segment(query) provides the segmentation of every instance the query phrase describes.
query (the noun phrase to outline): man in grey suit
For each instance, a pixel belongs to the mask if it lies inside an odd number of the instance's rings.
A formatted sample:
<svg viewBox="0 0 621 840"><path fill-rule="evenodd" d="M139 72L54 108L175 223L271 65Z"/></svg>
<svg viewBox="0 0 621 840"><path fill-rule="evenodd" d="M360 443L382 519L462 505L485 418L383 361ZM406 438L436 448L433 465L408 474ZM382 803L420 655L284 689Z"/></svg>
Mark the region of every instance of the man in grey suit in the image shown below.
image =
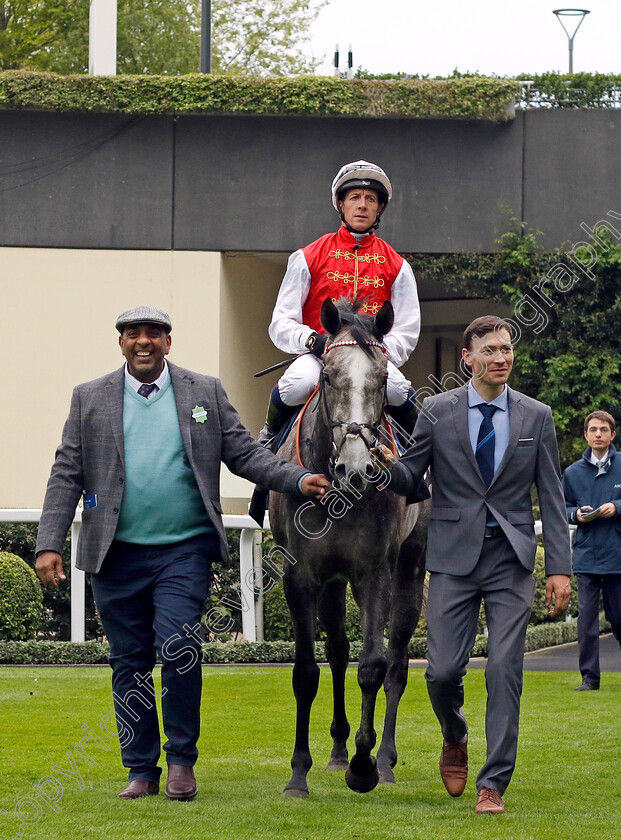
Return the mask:
<svg viewBox="0 0 621 840"><path fill-rule="evenodd" d="M531 497L532 485L537 487L543 525L547 580L546 601L553 615L566 608L570 592L570 550L554 425L549 407L506 386L513 364L512 327L497 316L484 316L474 321L465 329L462 356L472 375L471 381L458 388L424 400L413 435L415 443L392 468L390 489L406 496L414 491L427 468L431 467L432 503L426 562L430 576L427 610L428 638L428 665L426 676L429 695L444 737L439 771L449 794L460 797L466 786L468 729L463 712L463 678L475 636L480 604L484 599L489 636L486 681L488 694L486 716L487 758L477 777L477 813L504 813L503 795L514 770L517 748L525 634L533 601L536 542ZM392 462L387 449L382 456Z"/></svg>
<svg viewBox="0 0 621 840"><path fill-rule="evenodd" d="M282 492L321 496L330 485L326 478L280 460L253 441L228 400L219 380L183 369L165 361L171 345L171 323L168 314L152 306L139 306L120 315L116 324L125 365L116 372L76 387L48 484L38 533L36 570L44 584L57 586L65 578L60 552L81 495L83 499L82 525L76 567L91 573L93 593L110 646L114 703L124 766L129 767L129 784L118 796L134 799L159 793L160 739L155 697L161 697L168 769L166 794L169 799L189 800L198 792L194 773L200 725L201 673L200 615L208 593L211 562L216 557L227 558L227 544L219 496L220 463L224 462L234 473ZM155 691L152 674L158 652L162 659L162 690Z"/></svg>

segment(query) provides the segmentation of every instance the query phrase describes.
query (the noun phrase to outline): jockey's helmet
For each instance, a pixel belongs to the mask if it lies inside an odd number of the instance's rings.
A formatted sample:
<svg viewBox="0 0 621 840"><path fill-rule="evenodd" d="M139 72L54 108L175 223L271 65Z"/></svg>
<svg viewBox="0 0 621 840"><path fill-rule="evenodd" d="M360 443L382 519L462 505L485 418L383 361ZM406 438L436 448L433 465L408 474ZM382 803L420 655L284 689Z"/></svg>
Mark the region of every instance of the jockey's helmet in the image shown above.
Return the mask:
<svg viewBox="0 0 621 840"><path fill-rule="evenodd" d="M390 180L382 168L368 161L361 160L343 165L333 180L331 189L333 206L343 219L343 215L339 203L344 197L346 191L355 187L373 190L377 193L379 202L383 206L373 228L378 227L381 214L392 197L392 188Z"/></svg>

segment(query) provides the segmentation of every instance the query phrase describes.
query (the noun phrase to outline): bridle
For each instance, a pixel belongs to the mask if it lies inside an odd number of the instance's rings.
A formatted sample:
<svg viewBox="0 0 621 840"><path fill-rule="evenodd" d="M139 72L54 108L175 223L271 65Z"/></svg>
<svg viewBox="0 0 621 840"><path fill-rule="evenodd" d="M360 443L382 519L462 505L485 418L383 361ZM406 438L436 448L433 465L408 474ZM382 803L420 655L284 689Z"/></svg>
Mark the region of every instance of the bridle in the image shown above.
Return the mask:
<svg viewBox="0 0 621 840"><path fill-rule="evenodd" d="M364 443L369 451L376 446L379 438L379 432L384 414L384 407L387 402L387 372L384 382L384 392L378 418L374 423L343 422L332 418L330 412L327 401L325 385L328 380L322 367L319 385L319 400L322 404L329 427L332 433L332 453L329 460L329 472L332 477L343 446L348 437L359 437ZM359 342L353 339L346 339L327 345L324 354L337 347L359 345ZM369 341L364 343L368 346L375 346L381 348L384 356L388 358L385 348L380 341ZM338 446L334 439L334 431L337 427L344 431L341 442ZM363 430L368 430L372 433L370 440L363 434Z"/></svg>

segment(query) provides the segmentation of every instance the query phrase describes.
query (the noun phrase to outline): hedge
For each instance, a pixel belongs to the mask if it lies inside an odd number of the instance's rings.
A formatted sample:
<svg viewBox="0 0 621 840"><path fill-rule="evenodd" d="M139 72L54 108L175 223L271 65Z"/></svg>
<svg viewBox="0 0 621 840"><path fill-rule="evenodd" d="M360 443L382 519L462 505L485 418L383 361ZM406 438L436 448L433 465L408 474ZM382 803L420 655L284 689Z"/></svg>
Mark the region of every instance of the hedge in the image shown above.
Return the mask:
<svg viewBox="0 0 621 840"><path fill-rule="evenodd" d="M513 80L480 78L457 78L441 80L417 79L386 81L361 79L345 80L320 76L276 77L236 76L193 74L182 76L137 75L112 77L79 75L70 76L26 71L6 71L0 73L0 108L71 112L112 112L133 115L215 113L364 117L451 118L503 121L513 118L513 102L523 88Z"/></svg>
<svg viewBox="0 0 621 840"><path fill-rule="evenodd" d="M0 642L0 665L69 665L106 664L109 647L106 642L90 641L82 643L44 641ZM203 645L203 664L226 664L291 663L294 658L294 642L211 642ZM525 649L530 651L577 640L577 618L564 622L554 622L528 627ZM408 651L411 658L423 659L426 655L426 638L414 637L409 644ZM485 656L487 651L487 637L478 635L470 656L476 657ZM362 642L351 642L350 659L355 662L361 652ZM318 661L325 661L325 650L323 641L314 645ZM600 618L600 632L606 632L611 629L602 612Z"/></svg>

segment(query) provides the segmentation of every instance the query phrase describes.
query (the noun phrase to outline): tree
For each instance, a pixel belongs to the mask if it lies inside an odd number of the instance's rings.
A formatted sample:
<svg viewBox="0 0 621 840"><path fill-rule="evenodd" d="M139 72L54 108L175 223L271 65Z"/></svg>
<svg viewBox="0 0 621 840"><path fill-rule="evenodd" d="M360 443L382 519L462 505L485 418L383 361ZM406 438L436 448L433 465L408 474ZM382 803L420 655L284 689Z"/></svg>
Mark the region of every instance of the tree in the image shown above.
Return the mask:
<svg viewBox="0 0 621 840"><path fill-rule="evenodd" d="M328 0L212 0L212 64L214 73L231 73L284 75L313 72L318 61L304 55L299 45L308 40L308 28ZM0 69L27 69L59 72L64 74L88 72L89 0L0 0ZM133 74L169 74L197 72L199 68L201 0L118 0L117 53L117 72Z"/></svg>
<svg viewBox="0 0 621 840"><path fill-rule="evenodd" d="M213 71L217 73L263 75L290 75L314 72L319 61L305 55L299 45L309 40L308 29L328 0L238 0L213 0L212 22L213 30L212 57Z"/></svg>

